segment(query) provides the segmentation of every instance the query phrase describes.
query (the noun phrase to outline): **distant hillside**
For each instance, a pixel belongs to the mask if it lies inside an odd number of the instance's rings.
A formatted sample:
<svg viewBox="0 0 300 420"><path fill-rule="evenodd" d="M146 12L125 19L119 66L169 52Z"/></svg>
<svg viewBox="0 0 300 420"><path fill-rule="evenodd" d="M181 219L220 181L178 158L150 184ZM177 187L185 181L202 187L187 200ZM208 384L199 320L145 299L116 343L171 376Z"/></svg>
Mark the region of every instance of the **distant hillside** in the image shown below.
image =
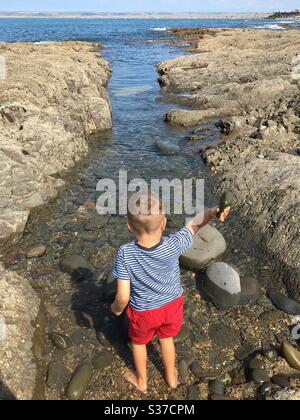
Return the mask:
<svg viewBox="0 0 300 420"><path fill-rule="evenodd" d="M294 18L300 18L300 10L294 10L296 11L284 12L277 12L269 16L268 15L268 19L277 19Z"/></svg>

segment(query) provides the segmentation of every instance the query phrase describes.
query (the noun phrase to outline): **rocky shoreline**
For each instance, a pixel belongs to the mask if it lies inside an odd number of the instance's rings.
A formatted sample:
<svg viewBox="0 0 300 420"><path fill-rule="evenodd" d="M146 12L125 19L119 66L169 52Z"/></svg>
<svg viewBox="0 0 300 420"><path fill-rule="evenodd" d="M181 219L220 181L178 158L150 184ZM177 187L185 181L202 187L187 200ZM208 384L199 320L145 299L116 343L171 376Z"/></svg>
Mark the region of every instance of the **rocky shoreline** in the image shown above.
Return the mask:
<svg viewBox="0 0 300 420"><path fill-rule="evenodd" d="M298 31L274 31L243 29L197 29L183 29L175 30L176 34L184 37L197 53L158 64L160 82L164 89L180 94L185 93L185 105L191 106L191 110L172 109L165 117L166 121L175 126L192 127L210 120L222 118L218 125L222 133L222 142L216 147L199 147L204 160L215 173L223 174L216 191L232 190L236 197L235 206L244 222L264 251L272 257L282 275L282 282L292 297L300 299L300 227L299 196L300 189L299 178L300 168L299 149L300 145L299 60L300 39ZM199 133L195 130L190 135L201 140Z"/></svg>
<svg viewBox="0 0 300 420"><path fill-rule="evenodd" d="M6 61L6 78L0 81L0 132L0 246L10 246L22 236L31 210L42 206L55 197L65 183L60 177L69 170L87 154L89 137L91 133L111 128L112 123L111 108L107 90L107 85L111 72L107 62L102 59L99 53L100 45L82 42L65 42L61 43L43 43L39 44L25 43L0 44L0 54ZM38 377L37 362L41 359L45 342L45 325L38 295L31 285L33 280L27 274L19 276L16 272L7 270L7 266L0 265L0 400L13 399L24 400L43 397L36 386ZM37 258L45 253L45 247L36 247L27 258ZM15 261L16 257L13 251L6 260Z"/></svg>
<svg viewBox="0 0 300 420"><path fill-rule="evenodd" d="M106 88L110 75L110 69L98 52L100 45L81 42L68 42L64 43L48 43L36 44L24 43L0 44L0 54L6 61L6 78L0 81L1 92L0 97L1 104L0 109L0 165L1 169L0 202L0 244L18 239L24 230L31 209L42 206L57 195L57 191L65 184L59 176L74 166L88 151L88 137L93 131L111 128L112 122L110 104Z"/></svg>

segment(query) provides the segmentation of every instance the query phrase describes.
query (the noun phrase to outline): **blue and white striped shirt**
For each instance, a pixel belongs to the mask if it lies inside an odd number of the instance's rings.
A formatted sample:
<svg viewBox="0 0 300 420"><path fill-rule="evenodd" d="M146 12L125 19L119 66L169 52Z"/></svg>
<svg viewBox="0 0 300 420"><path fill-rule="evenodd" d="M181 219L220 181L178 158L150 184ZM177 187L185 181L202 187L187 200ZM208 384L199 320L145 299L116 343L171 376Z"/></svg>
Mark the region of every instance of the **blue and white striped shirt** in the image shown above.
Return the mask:
<svg viewBox="0 0 300 420"><path fill-rule="evenodd" d="M130 305L134 310L140 311L158 308L168 304L182 295L183 291L180 280L180 276L179 257L191 247L193 239L191 231L186 227L173 234L162 238L160 242L155 246L151 248L145 248L139 245L137 241L121 246L118 251L113 274L118 279L131 282Z"/></svg>

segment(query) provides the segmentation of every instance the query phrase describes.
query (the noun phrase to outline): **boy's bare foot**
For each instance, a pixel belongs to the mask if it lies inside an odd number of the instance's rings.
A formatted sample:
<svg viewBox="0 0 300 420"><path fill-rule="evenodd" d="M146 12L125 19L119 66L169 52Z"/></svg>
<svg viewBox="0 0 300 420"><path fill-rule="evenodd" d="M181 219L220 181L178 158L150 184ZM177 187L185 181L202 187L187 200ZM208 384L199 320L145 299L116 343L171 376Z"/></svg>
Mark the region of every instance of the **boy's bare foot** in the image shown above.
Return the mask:
<svg viewBox="0 0 300 420"><path fill-rule="evenodd" d="M171 377L167 375L166 376L166 381L170 388L175 389L177 388L178 384L178 372L176 368L174 368L174 372L172 376Z"/></svg>
<svg viewBox="0 0 300 420"><path fill-rule="evenodd" d="M143 384L140 384L137 377L133 372L126 368L125 373L125 377L126 381L133 385L139 391L145 394L147 391L147 385Z"/></svg>

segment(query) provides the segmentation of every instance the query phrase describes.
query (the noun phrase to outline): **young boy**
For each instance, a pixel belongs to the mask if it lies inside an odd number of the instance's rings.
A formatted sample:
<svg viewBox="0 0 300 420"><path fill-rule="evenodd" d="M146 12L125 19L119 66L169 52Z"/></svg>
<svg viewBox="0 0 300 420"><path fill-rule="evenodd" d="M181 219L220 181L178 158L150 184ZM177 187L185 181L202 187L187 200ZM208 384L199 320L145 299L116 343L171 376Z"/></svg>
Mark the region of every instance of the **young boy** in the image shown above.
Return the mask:
<svg viewBox="0 0 300 420"><path fill-rule="evenodd" d="M218 213L218 208L210 209L199 215L183 228L176 233L167 237L162 236L166 226L166 218L161 200L152 194L136 193L131 200L140 208L128 211L128 227L135 236L137 241L121 246L118 252L113 273L118 280L118 286L115 300L111 307L114 314L120 316L129 303L127 314L129 321L129 336L132 342L132 348L136 371L136 374L126 371L126 379L144 394L147 390L147 350L146 345L157 335L160 342L162 358L165 370L165 378L168 385L175 390L177 386L177 371L175 365L176 354L173 338L179 334L183 320L183 290L180 279L179 257L191 247L194 235ZM231 208L227 208L220 216L219 220L224 221Z"/></svg>

